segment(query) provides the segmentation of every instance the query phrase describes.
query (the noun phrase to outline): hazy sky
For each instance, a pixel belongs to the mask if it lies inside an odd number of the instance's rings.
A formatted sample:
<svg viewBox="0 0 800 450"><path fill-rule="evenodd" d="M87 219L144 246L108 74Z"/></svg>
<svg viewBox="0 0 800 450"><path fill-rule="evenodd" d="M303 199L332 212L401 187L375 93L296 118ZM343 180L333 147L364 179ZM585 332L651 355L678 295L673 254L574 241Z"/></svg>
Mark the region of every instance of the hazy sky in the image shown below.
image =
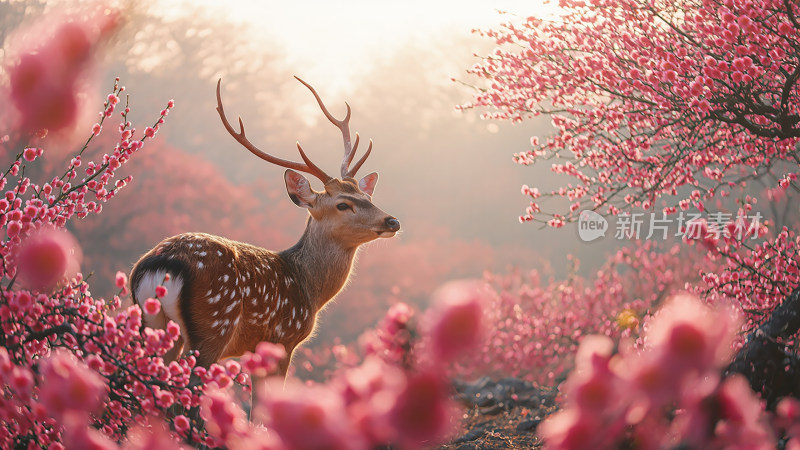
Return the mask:
<svg viewBox="0 0 800 450"><path fill-rule="evenodd" d="M425 42L447 32L467 35L474 28L489 27L505 20L498 10L521 16L552 14L556 7L547 0L456 1L405 0L401 1L348 0L344 1L300 1L292 2L269 0L181 0L170 5L158 4L157 8L170 14L180 14L187 3L205 5L236 21L252 25L255 43L265 37L284 46L289 58L288 64L300 67L316 67L305 75L310 78L327 80L326 85L331 91L351 89L350 83L356 73L363 72L374 61L391 55L394 50L409 42Z"/></svg>

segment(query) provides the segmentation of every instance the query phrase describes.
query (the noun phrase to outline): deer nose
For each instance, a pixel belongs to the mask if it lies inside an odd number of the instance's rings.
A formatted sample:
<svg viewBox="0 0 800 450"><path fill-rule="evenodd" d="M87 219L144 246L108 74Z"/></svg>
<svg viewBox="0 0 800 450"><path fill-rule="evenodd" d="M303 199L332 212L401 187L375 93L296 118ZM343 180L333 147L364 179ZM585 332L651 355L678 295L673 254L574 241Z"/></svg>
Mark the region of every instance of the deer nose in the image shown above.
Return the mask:
<svg viewBox="0 0 800 450"><path fill-rule="evenodd" d="M385 225L392 231L398 231L400 228L400 224L399 220L393 217L387 217L385 220Z"/></svg>

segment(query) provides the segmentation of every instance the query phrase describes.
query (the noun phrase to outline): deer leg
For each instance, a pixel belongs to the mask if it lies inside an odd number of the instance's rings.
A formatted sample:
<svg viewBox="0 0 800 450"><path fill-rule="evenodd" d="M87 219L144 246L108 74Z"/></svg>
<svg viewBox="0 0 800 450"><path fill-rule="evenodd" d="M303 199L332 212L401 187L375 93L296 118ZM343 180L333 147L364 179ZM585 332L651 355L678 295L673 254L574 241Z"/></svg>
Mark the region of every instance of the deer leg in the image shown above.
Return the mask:
<svg viewBox="0 0 800 450"><path fill-rule="evenodd" d="M284 382L284 387L286 382L288 369L291 362L291 354L279 362L278 372L274 374L270 374L263 376L251 375L251 406L248 414L248 418L251 422L259 424L263 422L259 416L254 413L259 402L259 396L263 397L269 394L269 390L274 388L275 384L268 383L270 377L276 378L279 376L283 378Z"/></svg>

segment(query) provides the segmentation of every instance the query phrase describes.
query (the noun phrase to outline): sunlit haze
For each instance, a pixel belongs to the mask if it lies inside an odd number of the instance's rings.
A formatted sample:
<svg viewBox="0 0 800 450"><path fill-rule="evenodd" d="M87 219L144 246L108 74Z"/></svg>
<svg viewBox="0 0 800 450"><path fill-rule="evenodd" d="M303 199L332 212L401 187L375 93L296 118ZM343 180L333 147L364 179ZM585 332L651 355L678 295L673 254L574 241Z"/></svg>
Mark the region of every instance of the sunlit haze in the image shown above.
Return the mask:
<svg viewBox="0 0 800 450"><path fill-rule="evenodd" d="M533 14L544 16L552 14L556 7L547 0L466 1L462 2L413 0L380 2L361 0L341 2L319 1L288 2L282 1L240 0L221 2L217 0L183 0L167 8L168 13L180 15L186 4L204 5L232 21L249 25L256 47L262 39L280 43L288 54L287 66L302 67L304 75L314 79L326 78L326 89L333 91L349 89L353 75L367 71L373 62L391 55L393 51L408 43L420 44L442 37L446 33L468 35L473 28L489 27L510 18L497 12L502 11L524 17ZM163 9L165 5L159 4L158 8Z"/></svg>

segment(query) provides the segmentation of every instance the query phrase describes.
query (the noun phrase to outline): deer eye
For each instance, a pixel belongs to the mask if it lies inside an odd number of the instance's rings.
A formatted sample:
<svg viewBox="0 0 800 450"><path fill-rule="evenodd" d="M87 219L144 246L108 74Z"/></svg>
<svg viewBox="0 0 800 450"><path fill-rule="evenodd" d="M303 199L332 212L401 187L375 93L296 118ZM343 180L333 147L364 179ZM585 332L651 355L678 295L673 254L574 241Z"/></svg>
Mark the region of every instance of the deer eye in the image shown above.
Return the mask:
<svg viewBox="0 0 800 450"><path fill-rule="evenodd" d="M349 205L346 203L340 203L336 205L336 206L338 210L343 211L350 209L351 209L350 205Z"/></svg>

